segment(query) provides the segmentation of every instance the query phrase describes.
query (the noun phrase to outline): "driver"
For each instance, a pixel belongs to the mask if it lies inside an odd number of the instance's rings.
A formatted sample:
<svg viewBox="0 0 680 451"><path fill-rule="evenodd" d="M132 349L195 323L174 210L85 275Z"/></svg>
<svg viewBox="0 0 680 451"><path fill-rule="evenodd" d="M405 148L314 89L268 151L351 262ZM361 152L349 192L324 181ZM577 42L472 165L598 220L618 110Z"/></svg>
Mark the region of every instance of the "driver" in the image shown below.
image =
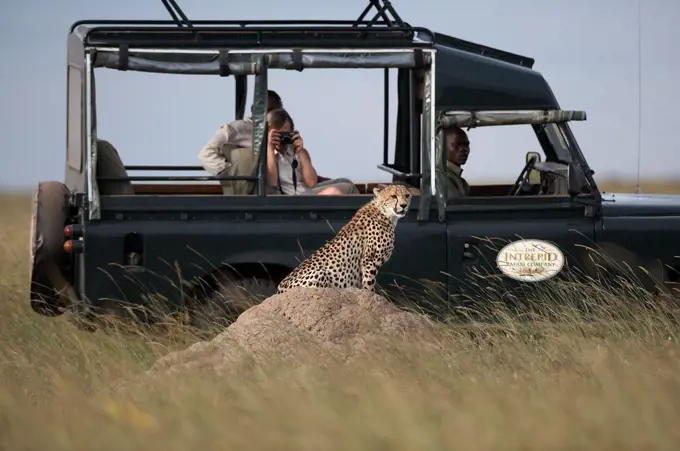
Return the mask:
<svg viewBox="0 0 680 451"><path fill-rule="evenodd" d="M447 179L447 199L468 196L470 187L468 183L462 176L462 167L467 161L470 151L470 143L467 135L465 131L459 127L454 126L444 130L444 134L447 163L446 173Z"/></svg>

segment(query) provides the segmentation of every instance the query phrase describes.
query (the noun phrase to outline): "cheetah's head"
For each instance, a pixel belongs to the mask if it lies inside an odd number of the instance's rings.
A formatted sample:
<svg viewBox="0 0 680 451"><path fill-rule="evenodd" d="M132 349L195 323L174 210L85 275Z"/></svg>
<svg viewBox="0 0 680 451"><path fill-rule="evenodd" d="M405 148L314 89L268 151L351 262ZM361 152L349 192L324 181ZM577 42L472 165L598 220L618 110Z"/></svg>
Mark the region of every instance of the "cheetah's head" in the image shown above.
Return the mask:
<svg viewBox="0 0 680 451"><path fill-rule="evenodd" d="M375 196L374 200L383 213L389 218L395 221L404 217L407 213L410 206L411 198L411 194L406 186L398 184L390 185L381 188L375 187L373 191Z"/></svg>

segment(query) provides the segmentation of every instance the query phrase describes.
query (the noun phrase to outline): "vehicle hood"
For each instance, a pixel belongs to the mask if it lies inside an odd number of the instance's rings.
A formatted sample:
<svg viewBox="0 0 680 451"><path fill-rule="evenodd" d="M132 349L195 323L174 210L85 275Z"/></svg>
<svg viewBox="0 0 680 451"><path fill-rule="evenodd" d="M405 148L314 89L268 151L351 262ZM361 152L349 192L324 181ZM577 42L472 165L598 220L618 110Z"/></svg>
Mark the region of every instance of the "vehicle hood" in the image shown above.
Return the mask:
<svg viewBox="0 0 680 451"><path fill-rule="evenodd" d="M609 193L602 195L602 201L603 214L605 217L628 216L680 216L680 195L654 194Z"/></svg>

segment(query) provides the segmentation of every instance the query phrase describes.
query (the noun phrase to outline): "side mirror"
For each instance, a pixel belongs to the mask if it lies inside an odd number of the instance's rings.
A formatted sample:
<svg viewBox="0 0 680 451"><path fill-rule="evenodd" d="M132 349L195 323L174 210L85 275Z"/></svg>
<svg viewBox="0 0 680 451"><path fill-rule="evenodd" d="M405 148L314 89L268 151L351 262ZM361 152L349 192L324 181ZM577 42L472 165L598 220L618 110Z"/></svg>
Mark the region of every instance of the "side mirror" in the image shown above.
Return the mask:
<svg viewBox="0 0 680 451"><path fill-rule="evenodd" d="M528 182L533 185L537 185L540 184L540 172L532 168L528 175ZM530 160L535 159L535 163L541 162L541 154L537 152L527 152L525 156L525 164L530 162Z"/></svg>
<svg viewBox="0 0 680 451"><path fill-rule="evenodd" d="M577 195L582 193L587 184L584 172L580 166L571 162L569 165L568 182L568 194L573 197Z"/></svg>
<svg viewBox="0 0 680 451"><path fill-rule="evenodd" d="M541 160L541 154L538 152L533 152L529 151L531 152L527 152L525 156L525 163L528 163L530 160L535 158L537 161L535 162L540 162Z"/></svg>

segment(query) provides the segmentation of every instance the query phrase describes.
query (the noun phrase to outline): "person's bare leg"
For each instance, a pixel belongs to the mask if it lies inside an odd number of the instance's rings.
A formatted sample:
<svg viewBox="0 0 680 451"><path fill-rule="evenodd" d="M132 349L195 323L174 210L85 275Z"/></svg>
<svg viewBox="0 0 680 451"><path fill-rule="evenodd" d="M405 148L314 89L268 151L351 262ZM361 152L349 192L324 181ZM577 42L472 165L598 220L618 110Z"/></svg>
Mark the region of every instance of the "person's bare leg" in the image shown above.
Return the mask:
<svg viewBox="0 0 680 451"><path fill-rule="evenodd" d="M317 193L317 195L332 195L336 196L345 194L340 190L340 189L334 186L330 186L330 187L325 188Z"/></svg>

